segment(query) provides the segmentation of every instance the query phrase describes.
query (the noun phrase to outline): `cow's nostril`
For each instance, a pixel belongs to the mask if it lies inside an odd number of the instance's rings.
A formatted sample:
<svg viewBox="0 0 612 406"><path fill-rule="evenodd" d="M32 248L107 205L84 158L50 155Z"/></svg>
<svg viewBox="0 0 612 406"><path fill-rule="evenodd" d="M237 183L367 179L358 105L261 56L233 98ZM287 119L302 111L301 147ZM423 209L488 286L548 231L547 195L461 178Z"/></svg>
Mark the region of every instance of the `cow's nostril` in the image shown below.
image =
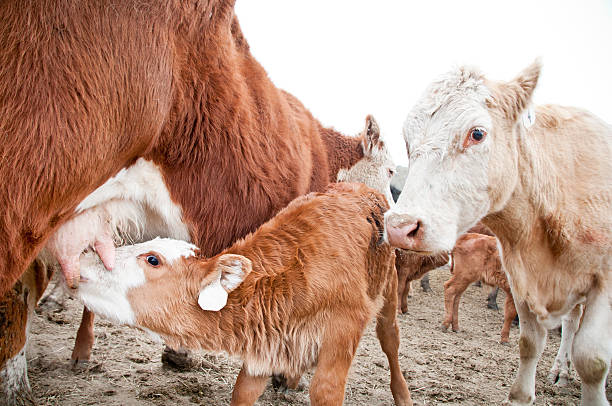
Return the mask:
<svg viewBox="0 0 612 406"><path fill-rule="evenodd" d="M419 221L416 222L416 227L415 227L406 235L410 238L414 238L417 236L418 232L421 227L421 222Z"/></svg>

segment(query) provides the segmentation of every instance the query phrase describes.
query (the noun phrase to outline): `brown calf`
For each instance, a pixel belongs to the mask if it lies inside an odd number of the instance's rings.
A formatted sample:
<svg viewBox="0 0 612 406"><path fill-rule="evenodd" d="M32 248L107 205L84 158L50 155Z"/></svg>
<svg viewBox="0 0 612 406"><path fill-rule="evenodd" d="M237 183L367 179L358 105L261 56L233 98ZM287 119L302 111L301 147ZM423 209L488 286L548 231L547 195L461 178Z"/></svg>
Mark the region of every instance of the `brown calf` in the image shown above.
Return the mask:
<svg viewBox="0 0 612 406"><path fill-rule="evenodd" d="M398 287L397 291L398 301L398 311L402 313L407 313L407 301L410 291L410 282L419 279L425 275L430 271L446 264L449 258L447 254L442 254L434 256L424 256L412 253L408 251L400 249L396 249L396 257L395 264L398 277Z"/></svg>
<svg viewBox="0 0 612 406"><path fill-rule="evenodd" d="M479 281L492 286L498 286L506 292L506 297L504 313L504 324L501 331L501 343L508 343L511 324L517 314L509 284L502 267L495 237L473 233L467 233L459 238L452 252L452 264L451 268L452 276L444 285L445 318L442 325L445 330L452 324L452 331L459 331L458 318L458 309L461 296L466 289L474 282Z"/></svg>
<svg viewBox="0 0 612 406"><path fill-rule="evenodd" d="M81 281L77 294L91 310L121 323L144 328L157 334L170 345L225 352L244 360L232 395L232 405L252 405L263 391L270 375L300 376L307 368L318 366L309 388L312 405L342 405L347 374L366 325L373 317L377 317L377 334L390 365L392 394L397 405L412 405L410 394L398 362L399 331L396 322L396 276L393 268L394 250L381 239L383 215L388 206L383 196L361 184L335 184L325 193L313 193L294 201L274 218L218 256L208 259L196 256L193 245L178 240L158 239L136 245L117 248L117 265L113 271L107 271L98 257L90 253L81 259Z"/></svg>

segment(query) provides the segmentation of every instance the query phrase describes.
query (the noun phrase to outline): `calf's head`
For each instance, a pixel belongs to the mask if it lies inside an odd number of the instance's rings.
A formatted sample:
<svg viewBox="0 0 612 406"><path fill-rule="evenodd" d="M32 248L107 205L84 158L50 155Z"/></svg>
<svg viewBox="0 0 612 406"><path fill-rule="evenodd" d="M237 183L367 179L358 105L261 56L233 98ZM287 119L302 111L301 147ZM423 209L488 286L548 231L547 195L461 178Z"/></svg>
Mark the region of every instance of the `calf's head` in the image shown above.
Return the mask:
<svg viewBox="0 0 612 406"><path fill-rule="evenodd" d="M90 310L115 322L145 328L162 334L169 328L168 320L176 320L178 314L186 314L190 312L217 311L224 307L228 298L228 293L238 287L251 270L251 261L242 256L230 254L221 255L210 259L203 259L196 256L197 249L194 245L178 240L156 238L150 241L116 248L115 266L112 271L107 270L97 255L92 252L85 253L81 259L81 279L76 294Z"/></svg>
<svg viewBox="0 0 612 406"><path fill-rule="evenodd" d="M451 250L458 237L489 213L501 210L512 194L518 181L517 159L517 144L524 129L521 116L528 107L540 73L540 63L536 61L510 82L491 82L475 69L463 67L450 72L431 84L407 117L403 130L408 156L408 177L396 205L385 214L386 235L392 245L417 252L430 253Z"/></svg>
<svg viewBox="0 0 612 406"><path fill-rule="evenodd" d="M391 192L391 179L396 171L396 166L386 145L381 138L378 124L372 116L367 115L365 127L361 134L360 133L364 157L349 169L341 169L338 175L337 181L341 182L362 183L384 195L387 199L388 203L392 205L394 201Z"/></svg>

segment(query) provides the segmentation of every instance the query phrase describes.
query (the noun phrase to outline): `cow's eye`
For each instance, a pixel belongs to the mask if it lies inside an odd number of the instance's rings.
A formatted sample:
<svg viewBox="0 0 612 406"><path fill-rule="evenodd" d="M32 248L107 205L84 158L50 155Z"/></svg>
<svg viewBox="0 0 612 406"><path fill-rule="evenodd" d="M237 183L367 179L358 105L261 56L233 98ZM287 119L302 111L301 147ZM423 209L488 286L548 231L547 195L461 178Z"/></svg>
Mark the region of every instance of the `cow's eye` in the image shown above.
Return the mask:
<svg viewBox="0 0 612 406"><path fill-rule="evenodd" d="M486 128L481 127L474 127L470 129L463 143L463 148L465 149L472 145L478 144L484 140L487 134Z"/></svg>
<svg viewBox="0 0 612 406"><path fill-rule="evenodd" d="M476 127L472 129L471 130L470 135L473 141L478 142L482 141L486 135L487 133L485 129L480 127Z"/></svg>
<svg viewBox="0 0 612 406"><path fill-rule="evenodd" d="M393 177L395 173L396 172L392 169L388 169L388 173L389 177Z"/></svg>
<svg viewBox="0 0 612 406"><path fill-rule="evenodd" d="M146 258L147 262L151 265L155 267L159 266L160 264L160 262L158 258L154 255L148 255Z"/></svg>

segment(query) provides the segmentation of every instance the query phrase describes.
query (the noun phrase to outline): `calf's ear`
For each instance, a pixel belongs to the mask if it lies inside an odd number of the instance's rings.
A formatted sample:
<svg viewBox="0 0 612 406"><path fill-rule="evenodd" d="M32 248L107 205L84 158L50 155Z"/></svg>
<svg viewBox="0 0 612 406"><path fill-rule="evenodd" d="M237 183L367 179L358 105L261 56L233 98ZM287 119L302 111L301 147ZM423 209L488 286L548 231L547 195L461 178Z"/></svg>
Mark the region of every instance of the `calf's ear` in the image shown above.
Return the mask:
<svg viewBox="0 0 612 406"><path fill-rule="evenodd" d="M365 127L363 133L363 144L364 154L371 155L374 147L377 147L380 141L380 130L378 125L376 121L372 115L367 115L366 120Z"/></svg>
<svg viewBox="0 0 612 406"><path fill-rule="evenodd" d="M199 306L204 310L211 311L219 311L227 304L228 293L237 288L252 270L252 264L250 260L244 256L232 254L226 254L219 257L212 271L213 277L207 278L199 293L198 302Z"/></svg>

